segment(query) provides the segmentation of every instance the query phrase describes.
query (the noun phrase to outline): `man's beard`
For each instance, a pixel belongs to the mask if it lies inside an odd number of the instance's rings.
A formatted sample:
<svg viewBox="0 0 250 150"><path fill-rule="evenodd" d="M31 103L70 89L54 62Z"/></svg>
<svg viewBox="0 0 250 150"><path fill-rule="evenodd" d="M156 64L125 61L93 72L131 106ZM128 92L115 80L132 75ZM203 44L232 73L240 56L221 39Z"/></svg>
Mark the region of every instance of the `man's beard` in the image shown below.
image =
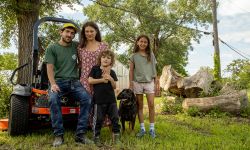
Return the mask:
<svg viewBox="0 0 250 150"><path fill-rule="evenodd" d="M67 39L67 36L66 38L62 38L62 41L68 44L72 42L72 39L68 38L71 39L69 41L65 39Z"/></svg>

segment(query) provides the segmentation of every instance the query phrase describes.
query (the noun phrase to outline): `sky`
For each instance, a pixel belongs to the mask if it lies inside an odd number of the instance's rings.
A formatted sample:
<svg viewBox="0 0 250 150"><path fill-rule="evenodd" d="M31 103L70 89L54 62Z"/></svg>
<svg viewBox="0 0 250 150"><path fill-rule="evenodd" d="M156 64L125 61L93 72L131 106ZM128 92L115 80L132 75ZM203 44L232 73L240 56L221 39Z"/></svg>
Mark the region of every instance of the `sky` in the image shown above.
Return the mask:
<svg viewBox="0 0 250 150"><path fill-rule="evenodd" d="M243 59L247 58L250 59L250 0L218 0L219 4L217 11L218 26L218 30L219 38L224 41L231 46L236 50L241 53L244 57L243 57L238 54L220 42L219 45L220 49L220 53L222 76L226 75L224 71L223 71L230 62L235 59ZM192 42L193 50L189 50L188 63L186 69L189 75L193 75L198 71L200 67L209 66L207 67L213 68L213 61L214 49L212 44L212 40L213 40L211 35L205 35L200 39L200 43ZM75 5L75 11L71 10L64 5L63 11L59 13L68 19L77 19L83 21L87 19L82 13L82 6L78 5ZM8 49L0 49L0 53L7 52L13 52L17 53L17 48L13 46ZM84 0L84 5L87 5L92 2ZM206 31L212 32L212 24ZM204 28L200 30L205 30Z"/></svg>
<svg viewBox="0 0 250 150"><path fill-rule="evenodd" d="M220 39L224 41L242 54L249 59L250 59L250 0L219 0L220 4L217 11L218 27L218 34ZM193 47L194 47L193 51L189 51L189 59L188 64L186 68L189 74L193 74L198 71L200 67L204 66L208 66L213 69L213 61L214 49L212 43L212 35L204 35L200 40L200 44L193 42ZM225 71L226 66L230 63L235 59L246 59L241 56L220 42L219 44L220 50L220 57L221 63L222 77L226 75ZM211 29L207 31L212 31L212 25L209 29Z"/></svg>

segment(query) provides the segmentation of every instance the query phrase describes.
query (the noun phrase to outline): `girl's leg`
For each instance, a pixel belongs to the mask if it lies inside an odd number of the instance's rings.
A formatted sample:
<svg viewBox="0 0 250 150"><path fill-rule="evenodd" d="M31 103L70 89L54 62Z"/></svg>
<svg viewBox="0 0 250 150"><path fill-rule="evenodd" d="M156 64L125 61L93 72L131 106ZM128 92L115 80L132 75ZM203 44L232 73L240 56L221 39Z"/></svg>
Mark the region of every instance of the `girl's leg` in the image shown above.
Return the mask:
<svg viewBox="0 0 250 150"><path fill-rule="evenodd" d="M149 133L150 134L152 138L155 138L156 137L155 132L154 126L155 118L155 114L154 99L154 94L152 93L148 94L146 94L147 98L149 113L150 128Z"/></svg>
<svg viewBox="0 0 250 150"><path fill-rule="evenodd" d="M138 104L138 116L140 124L140 132L135 136L139 137L143 137L144 136L146 132L144 124L143 108L143 94L137 94L136 96Z"/></svg>
<svg viewBox="0 0 250 150"><path fill-rule="evenodd" d="M150 123L154 123L155 121L155 114L154 99L154 93L149 93L151 94L146 94L148 106L149 112L149 119Z"/></svg>
<svg viewBox="0 0 250 150"><path fill-rule="evenodd" d="M143 94L137 94L136 96L138 104L138 118L140 123L144 123L143 108Z"/></svg>

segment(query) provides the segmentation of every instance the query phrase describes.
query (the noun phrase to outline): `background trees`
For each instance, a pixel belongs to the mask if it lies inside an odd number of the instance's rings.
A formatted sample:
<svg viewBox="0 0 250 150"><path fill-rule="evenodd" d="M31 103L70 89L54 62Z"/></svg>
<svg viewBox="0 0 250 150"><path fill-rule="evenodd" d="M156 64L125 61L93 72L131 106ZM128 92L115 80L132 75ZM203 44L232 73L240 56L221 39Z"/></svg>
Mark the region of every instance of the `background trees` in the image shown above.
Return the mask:
<svg viewBox="0 0 250 150"><path fill-rule="evenodd" d="M225 71L230 74L230 77L228 79L236 88L243 89L250 88L250 62L249 60L237 59L235 60L233 60L227 67Z"/></svg>
<svg viewBox="0 0 250 150"><path fill-rule="evenodd" d="M18 47L18 66L22 65L26 63L29 63L28 67L25 68L19 72L17 80L18 83L32 83L32 57L33 25L37 21L39 17L46 16L51 16L55 15L57 11L61 8L62 4L68 4L71 8L73 3L80 3L80 0L55 0L51 1L43 0L1 0L0 3L1 8L0 15L0 22L1 20L0 28L2 29L2 33L0 33L0 45L5 48L10 46L10 39L12 38L16 39Z"/></svg>
<svg viewBox="0 0 250 150"><path fill-rule="evenodd" d="M187 63L188 50L191 45L191 40L198 40L202 33L195 29L197 26L205 26L211 22L211 12L210 1L204 0L205 1L191 0L178 0L170 2L163 0L154 1L150 0L139 1L131 0L124 1L118 0L99 0L97 1L92 1L95 3L84 8L84 13L91 19L98 22L102 25L102 28L105 32L105 40L116 49L122 45L125 52L118 58L123 62L127 63L128 56L131 52L132 46L137 36L142 33L150 36L153 44L153 50L158 60L157 69L159 73L165 64L171 64L179 73L186 74L186 72L184 68ZM186 26L195 28L191 29Z"/></svg>

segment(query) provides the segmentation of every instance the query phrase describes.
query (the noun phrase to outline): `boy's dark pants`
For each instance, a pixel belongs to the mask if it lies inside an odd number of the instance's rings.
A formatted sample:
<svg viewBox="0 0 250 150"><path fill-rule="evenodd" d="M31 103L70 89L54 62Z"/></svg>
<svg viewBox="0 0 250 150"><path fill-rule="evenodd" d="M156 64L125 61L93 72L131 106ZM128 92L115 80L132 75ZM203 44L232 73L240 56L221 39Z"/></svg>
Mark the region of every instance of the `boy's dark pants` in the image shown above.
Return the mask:
<svg viewBox="0 0 250 150"><path fill-rule="evenodd" d="M111 103L109 104L94 104L94 110L93 123L94 135L95 137L99 137L100 135L101 128L103 124L104 118L105 120L105 116L107 113L112 123L112 130L114 134L120 133L119 117L118 113L117 104L115 103Z"/></svg>

